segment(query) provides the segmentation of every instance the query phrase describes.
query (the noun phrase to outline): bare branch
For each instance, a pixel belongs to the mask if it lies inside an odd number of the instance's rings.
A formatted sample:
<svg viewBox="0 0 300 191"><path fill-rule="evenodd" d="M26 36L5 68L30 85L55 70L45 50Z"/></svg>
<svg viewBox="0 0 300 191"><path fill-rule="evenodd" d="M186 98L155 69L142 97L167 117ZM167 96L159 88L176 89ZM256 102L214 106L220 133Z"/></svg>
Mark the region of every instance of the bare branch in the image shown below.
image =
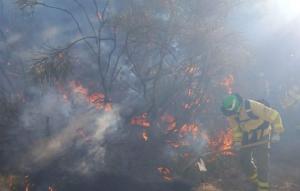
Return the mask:
<svg viewBox="0 0 300 191"><path fill-rule="evenodd" d="M84 34L82 30L78 21L72 13L67 9L62 8L54 6L49 5L41 2L36 2L38 1L34 0L34 2L32 2L32 3L28 5L29 4L24 4L25 8L27 6L31 6L38 5L49 8L58 10L63 12L69 15L75 23L77 27L77 29L82 36L84 36ZM87 41L85 41L85 42L92 52L95 54L95 51L92 45ZM27 0L21 0L24 1L29 1Z"/></svg>
<svg viewBox="0 0 300 191"><path fill-rule="evenodd" d="M93 23L92 23L90 18L84 6L79 2L77 1L79 0L73 0L82 10L91 28L94 34L95 35L96 35L96 31L94 26Z"/></svg>

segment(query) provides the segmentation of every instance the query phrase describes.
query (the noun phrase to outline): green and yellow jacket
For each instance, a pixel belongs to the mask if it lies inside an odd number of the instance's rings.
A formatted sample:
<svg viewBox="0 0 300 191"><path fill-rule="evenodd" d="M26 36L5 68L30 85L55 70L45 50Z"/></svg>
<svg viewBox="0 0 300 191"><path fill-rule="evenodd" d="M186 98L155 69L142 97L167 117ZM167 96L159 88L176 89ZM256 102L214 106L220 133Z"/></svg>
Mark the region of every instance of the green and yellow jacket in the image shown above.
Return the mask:
<svg viewBox="0 0 300 191"><path fill-rule="evenodd" d="M234 142L242 142L243 137L246 133L249 140L254 136L258 140L264 137L272 135L270 133L277 134L281 134L284 130L281 118L279 112L259 102L252 100L246 99L248 100L244 100L241 109L239 113L228 117L229 125L233 130L233 138Z"/></svg>

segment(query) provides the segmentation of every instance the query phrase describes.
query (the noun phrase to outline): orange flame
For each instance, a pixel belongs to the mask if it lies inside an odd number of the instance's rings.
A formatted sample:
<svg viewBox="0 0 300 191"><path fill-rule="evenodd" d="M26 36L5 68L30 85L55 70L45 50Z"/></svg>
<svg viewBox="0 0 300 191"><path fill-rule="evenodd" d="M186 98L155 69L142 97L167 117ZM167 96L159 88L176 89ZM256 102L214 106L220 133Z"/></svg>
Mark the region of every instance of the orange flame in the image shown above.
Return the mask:
<svg viewBox="0 0 300 191"><path fill-rule="evenodd" d="M55 86L57 91L61 94L64 101L64 102L68 103L69 101L69 94L65 89L63 85L59 83L58 82Z"/></svg>
<svg viewBox="0 0 300 191"><path fill-rule="evenodd" d="M89 102L93 103L98 108L102 107L102 103L104 102L104 98L105 98L104 94L100 93L95 93L91 94L88 98L89 98Z"/></svg>
<svg viewBox="0 0 300 191"><path fill-rule="evenodd" d="M180 147L182 145L178 142L168 140L166 141L167 143L168 144L174 148L176 149Z"/></svg>
<svg viewBox="0 0 300 191"><path fill-rule="evenodd" d="M94 104L95 108L98 109L104 109L106 111L112 111L112 104L110 103L105 103L105 95L101 93L97 92L92 94L88 97L90 103Z"/></svg>
<svg viewBox="0 0 300 191"><path fill-rule="evenodd" d="M227 93L231 94L233 89L232 87L234 82L234 77L231 73L230 75L226 76L220 84L226 88Z"/></svg>
<svg viewBox="0 0 300 191"><path fill-rule="evenodd" d="M8 187L10 191L12 191L16 188L14 188L16 180L16 177L12 176L8 176Z"/></svg>
<svg viewBox="0 0 300 191"><path fill-rule="evenodd" d="M169 114L164 114L166 115L161 116L161 121L166 122L167 124L167 131L172 131L176 129L176 121L175 117Z"/></svg>
<svg viewBox="0 0 300 191"><path fill-rule="evenodd" d="M129 124L133 125L137 125L145 128L149 128L150 127L150 123L148 118L148 114L146 113L144 113L140 116L136 116L131 119L131 123Z"/></svg>
<svg viewBox="0 0 300 191"><path fill-rule="evenodd" d="M187 103L185 104L184 104L183 108L187 110L187 109L191 109L192 107L192 105Z"/></svg>
<svg viewBox="0 0 300 191"><path fill-rule="evenodd" d="M215 138L211 138L208 143L210 148L215 151L219 151L223 153L221 154L228 155L233 155L233 153L230 149L232 148L233 141L232 136L232 129L228 129L227 131L221 131Z"/></svg>
<svg viewBox="0 0 300 191"><path fill-rule="evenodd" d="M71 81L70 83L70 87L71 87L73 92L76 93L80 94L86 97L88 96L88 89L83 87L80 83L75 81Z"/></svg>
<svg viewBox="0 0 300 191"><path fill-rule="evenodd" d="M145 130L142 134L142 139L143 137L144 141L148 141L149 137L146 131Z"/></svg>
<svg viewBox="0 0 300 191"><path fill-rule="evenodd" d="M29 176L25 176L24 181L24 190L26 191L30 191L30 185Z"/></svg>
<svg viewBox="0 0 300 191"><path fill-rule="evenodd" d="M234 154L229 150L232 148L233 142L232 135L233 137L232 129L230 129L226 131L223 135L223 141L222 150L226 150L228 151L224 151L225 156L226 155L230 155Z"/></svg>
<svg viewBox="0 0 300 191"><path fill-rule="evenodd" d="M89 90L82 85L78 82L74 81L71 81L70 84L71 90L72 88L73 93L75 93L83 96L88 103L92 104L95 108L99 110L102 109L105 111L111 111L112 109L112 104L110 103L106 103L105 99L105 95L103 93L97 92L90 94L89 95ZM64 94L64 100L66 96L68 95Z"/></svg>
<svg viewBox="0 0 300 191"><path fill-rule="evenodd" d="M166 143L172 147L176 149L180 147L186 146L190 146L191 144L187 141L182 140L180 141L175 141L167 140Z"/></svg>
<svg viewBox="0 0 300 191"><path fill-rule="evenodd" d="M180 147L188 146L192 145L194 141L197 141L197 138L201 138L208 142L209 138L207 134L204 132L200 131L200 125L196 123L192 123L190 124L184 124L178 129L172 130L172 132L178 132L179 138L180 140L175 140L177 141L171 140L167 140L166 143L172 147L176 149ZM190 136L190 135L192 136L192 140L190 139L185 139L186 136Z"/></svg>
<svg viewBox="0 0 300 191"><path fill-rule="evenodd" d="M69 100L67 95L65 94L63 94L63 100L66 102L70 101Z"/></svg>
<svg viewBox="0 0 300 191"><path fill-rule="evenodd" d="M188 134L191 133L195 139L195 137L196 137L199 131L199 126L197 124L193 123L191 124L185 124L180 128L179 133L181 137L183 137Z"/></svg>
<svg viewBox="0 0 300 191"><path fill-rule="evenodd" d="M56 191L56 189L51 186L49 186L48 189L48 191Z"/></svg>
<svg viewBox="0 0 300 191"><path fill-rule="evenodd" d="M201 103L200 98L197 98L193 100L189 103L187 103L183 104L183 108L186 110L192 109L192 107L196 107L200 105Z"/></svg>
<svg viewBox="0 0 300 191"><path fill-rule="evenodd" d="M193 95L193 91L190 87L187 91L187 96L189 96L189 97Z"/></svg>
<svg viewBox="0 0 300 191"><path fill-rule="evenodd" d="M169 181L173 180L173 178L171 174L171 170L165 167L159 167L157 168L160 173L161 174L163 179L167 181Z"/></svg>

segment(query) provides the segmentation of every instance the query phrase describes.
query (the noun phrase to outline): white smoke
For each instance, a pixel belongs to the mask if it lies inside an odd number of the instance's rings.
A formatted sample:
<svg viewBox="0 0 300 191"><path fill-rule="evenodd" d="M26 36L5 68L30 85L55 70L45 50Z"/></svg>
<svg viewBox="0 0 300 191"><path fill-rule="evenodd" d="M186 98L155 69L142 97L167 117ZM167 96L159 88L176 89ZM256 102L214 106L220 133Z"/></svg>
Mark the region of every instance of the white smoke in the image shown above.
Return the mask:
<svg viewBox="0 0 300 191"><path fill-rule="evenodd" d="M29 144L30 149L23 158L22 164L21 168L44 167L50 164L54 161L66 158L68 158L69 162L63 162L65 170L83 174L88 174L104 168L104 160L105 154L104 141L107 134L115 131L119 121L119 109L115 105L111 111L97 110L78 95L72 95L72 101L66 101L62 95L52 90L43 96L39 101L35 101L29 104L23 112L21 120L26 130L30 132L32 141ZM79 150L83 150L85 154L74 154Z"/></svg>

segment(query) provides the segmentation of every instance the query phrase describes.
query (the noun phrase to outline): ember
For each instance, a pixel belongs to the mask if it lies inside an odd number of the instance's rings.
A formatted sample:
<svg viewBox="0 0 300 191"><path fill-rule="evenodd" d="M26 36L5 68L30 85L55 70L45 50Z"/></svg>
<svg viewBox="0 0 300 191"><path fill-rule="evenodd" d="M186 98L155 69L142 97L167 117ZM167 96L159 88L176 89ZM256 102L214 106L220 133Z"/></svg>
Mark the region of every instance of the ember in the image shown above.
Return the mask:
<svg viewBox="0 0 300 191"><path fill-rule="evenodd" d="M158 170L162 176L163 179L167 181L172 181L173 179L172 175L171 174L171 170L165 167L158 167Z"/></svg>
<svg viewBox="0 0 300 191"><path fill-rule="evenodd" d="M147 132L145 130L142 134L142 139L143 137L144 141L148 141L149 138Z"/></svg>
<svg viewBox="0 0 300 191"><path fill-rule="evenodd" d="M51 186L49 186L48 189L48 191L57 191Z"/></svg>
<svg viewBox="0 0 300 191"><path fill-rule="evenodd" d="M194 124L185 124L180 128L179 133L181 137L183 137L190 133L191 135L192 133L193 138L197 138L196 137L199 131L199 128L197 124L193 123Z"/></svg>
<svg viewBox="0 0 300 191"><path fill-rule="evenodd" d="M24 190L26 191L30 191L30 183L29 176L25 176L24 181Z"/></svg>
<svg viewBox="0 0 300 191"><path fill-rule="evenodd" d="M226 88L227 93L231 94L233 89L232 87L234 82L234 76L231 74L229 75L223 79L223 80L220 84Z"/></svg>
<svg viewBox="0 0 300 191"><path fill-rule="evenodd" d="M222 131L214 138L209 139L209 146L211 150L216 151L220 151L222 154L227 155L233 155L233 152L229 150L232 148L233 141L232 138L232 131L233 130L229 129L226 131Z"/></svg>
<svg viewBox="0 0 300 191"><path fill-rule="evenodd" d="M107 102L106 102L104 93L96 92L90 94L88 89L83 86L80 82L75 81L71 81L70 83L70 87L73 93L81 95L85 100L98 110L103 109L103 110L108 112L112 110L112 104ZM59 92L63 94L63 99L66 101L70 100L69 99L69 91L68 93L60 86L58 86L58 88Z"/></svg>
<svg viewBox="0 0 300 191"><path fill-rule="evenodd" d="M176 130L176 121L175 117L169 114L166 114L161 117L161 121L167 123L167 131L171 131Z"/></svg>
<svg viewBox="0 0 300 191"><path fill-rule="evenodd" d="M131 125L135 125L140 126L144 128L148 128L150 127L150 123L148 118L148 114L147 113L143 113L141 116L137 116L132 118L131 121Z"/></svg>
<svg viewBox="0 0 300 191"><path fill-rule="evenodd" d="M206 182L214 186L201 189L244 190L237 187L246 185L246 179L238 165L237 157L230 156L242 154L233 143L231 131L224 128L235 128L240 121L230 115L230 122L225 121L228 115L241 109L261 115L250 117L244 130L250 132L249 136L260 130L254 119L268 120L271 124L269 130L274 133L272 142L265 142L257 157L265 157L268 153L265 145L281 140L279 136L286 129L274 158L274 171L269 178L279 185L278 180L287 175L276 172L296 170L300 160L286 160L290 158L297 159L290 148L296 147L300 137L290 140L300 128L300 121L297 116L300 109L300 72L297 30L300 18L287 19L280 3L260 3L255 1L217 0L195 0L191 1L169 0L144 0L128 1L92 0L88 1L72 0L67 1L33 0L0 0L0 126L0 190L11 191L53 191L136 190L190 191L198 188L184 189L177 186L183 182L192 186ZM270 16L275 19L271 28L261 23L261 17ZM250 101L255 99L272 103L270 107ZM241 151L250 151L253 145L242 144ZM208 172L204 173L204 162L210 162ZM243 23L247 20L252 22L241 28L237 23ZM246 133L236 131L233 140ZM290 161L294 163L285 166L280 161ZM245 107L244 101L249 99L250 108ZM263 164L257 164L257 169L263 170ZM287 121L287 127L280 123ZM281 182L292 180L288 177ZM242 96L232 96L233 92ZM277 185L270 184L272 190ZM298 172L291 171L292 176ZM285 96L287 101L281 102Z"/></svg>
<svg viewBox="0 0 300 191"><path fill-rule="evenodd" d="M193 91L190 87L187 91L187 96L192 96L193 95Z"/></svg>
<svg viewBox="0 0 300 191"><path fill-rule="evenodd" d="M105 96L101 93L94 93L90 95L89 98L89 102L95 104L95 105L97 108L101 108L102 106L102 104L104 101Z"/></svg>
<svg viewBox="0 0 300 191"><path fill-rule="evenodd" d="M71 87L73 92L76 93L80 94L87 97L88 95L88 89L84 88L80 83L75 81L71 81L70 83L70 87Z"/></svg>
<svg viewBox="0 0 300 191"><path fill-rule="evenodd" d="M184 140L180 141L175 141L167 140L166 143L176 149L183 146L190 146L191 144L187 141L182 141Z"/></svg>
<svg viewBox="0 0 300 191"><path fill-rule="evenodd" d="M8 187L10 191L14 190L16 185L17 179L17 177L15 176L9 176L8 179Z"/></svg>
<svg viewBox="0 0 300 191"><path fill-rule="evenodd" d="M197 98L193 100L189 103L187 103L183 104L183 108L186 110L192 109L192 107L199 106L200 106L201 102L200 103L200 98Z"/></svg>

